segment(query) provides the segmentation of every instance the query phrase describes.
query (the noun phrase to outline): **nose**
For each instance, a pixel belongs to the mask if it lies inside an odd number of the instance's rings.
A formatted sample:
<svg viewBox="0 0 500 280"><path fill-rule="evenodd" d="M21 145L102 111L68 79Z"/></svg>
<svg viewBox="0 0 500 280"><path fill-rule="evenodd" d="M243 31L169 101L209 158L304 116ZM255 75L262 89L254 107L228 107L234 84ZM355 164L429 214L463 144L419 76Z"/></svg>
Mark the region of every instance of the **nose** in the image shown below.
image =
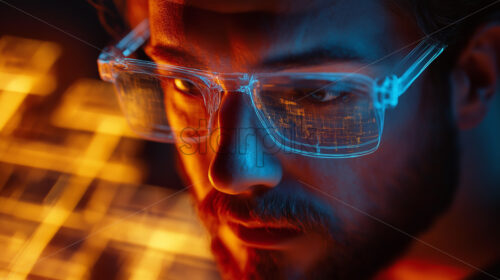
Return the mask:
<svg viewBox="0 0 500 280"><path fill-rule="evenodd" d="M249 105L249 97L244 94L231 92L223 95L218 113L218 138L217 149L210 165L209 172L209 177L212 185L219 191L232 195L250 193L258 189L275 187L280 181L282 176L282 167L276 156L265 150L264 138L267 137L265 132L252 109Z"/></svg>

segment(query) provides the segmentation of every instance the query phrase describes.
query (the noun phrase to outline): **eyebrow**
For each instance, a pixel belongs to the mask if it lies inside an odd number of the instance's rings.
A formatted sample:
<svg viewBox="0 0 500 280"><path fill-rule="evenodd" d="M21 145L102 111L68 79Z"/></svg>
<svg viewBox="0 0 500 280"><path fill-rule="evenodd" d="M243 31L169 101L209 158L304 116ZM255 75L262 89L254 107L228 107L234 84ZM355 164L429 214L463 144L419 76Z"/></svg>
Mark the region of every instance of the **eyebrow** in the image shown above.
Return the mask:
<svg viewBox="0 0 500 280"><path fill-rule="evenodd" d="M205 64L199 59L195 56L190 54L183 49L171 46L159 45L151 46L153 45L146 45L145 51L150 58L155 58L173 65L202 69Z"/></svg>
<svg viewBox="0 0 500 280"><path fill-rule="evenodd" d="M296 53L280 54L275 56L267 57L256 65L256 69L282 70L302 67L319 65L336 62L354 61L361 62L367 60L353 49L340 46L320 46L302 52ZM205 63L197 57L180 48L172 46L158 45L153 46L149 45L146 48L146 53L150 56L174 65L202 69L206 68Z"/></svg>
<svg viewBox="0 0 500 280"><path fill-rule="evenodd" d="M320 65L334 62L349 61L356 61L361 62L367 60L359 53L352 49L340 46L320 46L303 52L286 54L282 54L272 57L266 58L258 64L259 68L267 68L275 70Z"/></svg>

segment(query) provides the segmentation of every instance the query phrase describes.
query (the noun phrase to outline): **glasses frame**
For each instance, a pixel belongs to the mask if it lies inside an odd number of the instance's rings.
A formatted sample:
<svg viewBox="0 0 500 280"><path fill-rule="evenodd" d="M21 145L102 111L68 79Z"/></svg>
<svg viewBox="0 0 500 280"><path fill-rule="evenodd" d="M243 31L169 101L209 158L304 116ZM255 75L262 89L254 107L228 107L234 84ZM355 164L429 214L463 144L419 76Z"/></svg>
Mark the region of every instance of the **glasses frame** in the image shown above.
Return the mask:
<svg viewBox="0 0 500 280"><path fill-rule="evenodd" d="M138 25L127 35L115 45L107 47L100 54L98 60L98 67L101 79L107 82L115 83L117 74L121 71L137 71L141 73L159 76L158 70L173 71L195 77L205 83L208 90L218 94L205 93L209 98L204 97L207 110L211 116L217 111L220 103L220 92L224 91L228 93L236 92L246 94L250 97L252 106L261 123L276 144L284 150L310 157L323 158L351 158L369 154L377 150L380 143L383 129L385 109L396 107L399 99L430 64L445 50L446 46L430 37L424 37L412 51L395 67L391 75L375 78L356 73L323 72L317 73L284 73L288 75L313 75L331 77L341 75L362 80L372 88L373 103L380 119L380 130L377 144L366 150L344 153L324 154L319 147L314 151L299 149L285 143L277 137L276 132L271 130L272 125L254 103L256 98L252 92L254 84L261 78L276 75L276 73L220 73L167 64L159 64L149 61L135 59L129 57L143 45L150 38L149 21L146 19ZM174 137L166 138L156 138L142 135L146 138L157 141L171 143L176 141ZM220 84L224 84L224 90Z"/></svg>

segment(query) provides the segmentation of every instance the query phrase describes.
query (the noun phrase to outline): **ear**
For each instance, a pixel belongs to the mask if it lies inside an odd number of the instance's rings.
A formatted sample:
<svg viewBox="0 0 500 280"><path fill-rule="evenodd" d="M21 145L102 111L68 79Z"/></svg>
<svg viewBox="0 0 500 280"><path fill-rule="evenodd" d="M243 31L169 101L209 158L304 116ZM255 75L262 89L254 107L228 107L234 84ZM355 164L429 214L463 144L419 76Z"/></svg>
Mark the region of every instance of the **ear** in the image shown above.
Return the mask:
<svg viewBox="0 0 500 280"><path fill-rule="evenodd" d="M473 35L459 56L457 65L453 69L451 78L452 84L452 91L454 98L454 106L459 129L469 129L474 127L480 123L488 111L488 106L494 95L499 89L500 63L500 23L493 23L479 29Z"/></svg>

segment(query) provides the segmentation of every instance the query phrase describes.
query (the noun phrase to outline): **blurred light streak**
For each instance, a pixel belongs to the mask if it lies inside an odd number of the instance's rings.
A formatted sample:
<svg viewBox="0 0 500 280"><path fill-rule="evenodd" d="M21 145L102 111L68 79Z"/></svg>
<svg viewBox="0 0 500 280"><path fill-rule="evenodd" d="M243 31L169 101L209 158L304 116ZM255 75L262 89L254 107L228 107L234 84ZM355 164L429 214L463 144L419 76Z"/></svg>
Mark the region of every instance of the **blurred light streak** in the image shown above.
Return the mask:
<svg viewBox="0 0 500 280"><path fill-rule="evenodd" d="M160 197L168 197L177 191L163 187L141 184L145 172L142 159L131 157L144 145L129 129L121 113L111 85L92 79L82 79L74 82L65 92L61 101L51 112L49 123L44 119L36 125L35 135L45 131L45 138L30 137L17 138L14 132L22 126L25 116L38 119L30 110L30 102L24 102L33 97L40 101L52 94L57 85L52 69L62 50L56 45L49 42L3 36L0 40L0 118L3 130L0 134L0 248L0 279L24 279L36 277L52 279L89 279L98 274L102 265L118 278L161 278L176 279L177 274L194 279L219 279L209 248L208 236L196 219L188 194L180 194L158 205L153 204ZM110 254L123 261L124 266L113 266ZM123 155L128 155L126 160L122 160Z"/></svg>
<svg viewBox="0 0 500 280"><path fill-rule="evenodd" d="M60 48L56 44L48 42L25 39L9 36L4 36L0 38L0 132L4 128L6 124L14 114L21 106L28 94L32 92L33 86L41 81L43 85L36 87L46 89L38 92L44 93L51 92L55 87L55 81L50 78L44 78L60 54Z"/></svg>
<svg viewBox="0 0 500 280"><path fill-rule="evenodd" d="M19 108L28 94L28 92L31 88L31 85L29 81L24 81L27 83L23 84L21 81L14 80L7 85L7 88L14 88L17 92L5 91L0 93L0 132L10 119Z"/></svg>
<svg viewBox="0 0 500 280"><path fill-rule="evenodd" d="M76 152L66 148L51 144L37 143L24 143L21 141L18 143L5 142L0 140L0 162L2 162L43 169L57 171L63 173L72 173L76 171L75 164L75 157L79 156ZM125 182L133 183L140 180L141 174L137 167L126 165L121 163L105 162L101 170L96 177L113 182ZM79 157L79 162L80 168L78 171L80 176L93 177L92 169L104 163L91 159Z"/></svg>
<svg viewBox="0 0 500 280"><path fill-rule="evenodd" d="M22 93L28 93L32 95L46 95L54 91L57 85L56 78L52 75L48 74L32 75L15 73L1 72L0 70L0 91L8 91Z"/></svg>
<svg viewBox="0 0 500 280"><path fill-rule="evenodd" d="M65 93L62 105L52 116L51 120L54 125L64 128L91 131L95 131L103 118L109 119L114 118L114 122L118 125L124 126L120 133L128 137L138 137L126 126L126 121L121 112L111 84L96 80L86 79L80 79L73 84ZM108 131L105 133L112 133L112 131ZM99 104L99 106L94 105Z"/></svg>
<svg viewBox="0 0 500 280"><path fill-rule="evenodd" d="M4 79L10 81L6 83L5 82L2 89L6 91L10 91L16 93L25 93L25 94L29 93L31 89L33 84L33 80L32 78L25 75L11 75L11 77L6 77L6 79Z"/></svg>
<svg viewBox="0 0 500 280"><path fill-rule="evenodd" d="M16 258L14 258L10 269L16 273L8 275L13 279L25 279L31 270L44 249L52 238L68 217L71 212L80 200L89 186L93 179L104 165L104 161L108 159L116 146L120 137L115 135L103 134L102 132L112 131L117 132L121 130L123 126L117 125L113 120L105 119L101 124L82 158L93 160L99 164L91 165L81 165L77 167L76 175L83 176L88 176L83 178L79 177L68 177L62 176L58 183L65 184L65 189L56 203L42 221L42 223L35 232Z"/></svg>
<svg viewBox="0 0 500 280"><path fill-rule="evenodd" d="M111 239L155 249L161 251L201 258L205 258L210 257L210 252L203 239L200 239L198 234L192 224L178 220L163 220L162 218L140 217L132 217L126 220L122 220L123 213L110 214L105 212L106 215L99 214L98 220L105 225L120 224L116 227L110 227L98 233L98 238ZM38 205L33 203L21 202L17 202L15 209L25 209L28 211L17 211L14 215L19 218L41 223L44 222L51 225L57 225L56 220L49 220L45 219L52 207ZM88 220L88 213L72 213L67 219L65 226L73 229L82 230L89 230L89 225L95 225L95 230L100 229L99 225L93 221ZM184 240L190 247L190 251L183 251L182 244L171 244L177 240ZM160 228L165 228L165 230L159 230L152 232L148 230L156 225L160 225ZM4 204L7 200L0 200Z"/></svg>
<svg viewBox="0 0 500 280"><path fill-rule="evenodd" d="M3 71L12 73L21 74L24 72L31 73L45 73L50 69L61 54L61 50L60 46L52 42L36 40L12 36L2 36L0 39L0 70Z"/></svg>
<svg viewBox="0 0 500 280"><path fill-rule="evenodd" d="M190 240L188 239L186 234L172 234L172 232L165 232L160 230L156 230L151 235L148 244L148 248L137 260L137 265L133 266L133 270L129 279L135 280L150 279L157 279L162 269L168 269L172 264L175 259L171 256L166 258L162 258L162 254L159 249L169 252L173 252L180 253L186 246Z"/></svg>
<svg viewBox="0 0 500 280"><path fill-rule="evenodd" d="M110 207L112 200L118 189L115 187L108 187L102 186L101 188L97 188L93 194L88 204L88 208L86 208L82 214L86 222L92 225L90 232L94 232L100 228L104 227L106 225L102 218L105 218L107 209ZM84 279L89 267L94 266L98 258L107 245L109 239L103 238L88 238L79 250L71 258L70 262L79 264L78 268L73 269L71 274L74 279Z"/></svg>

